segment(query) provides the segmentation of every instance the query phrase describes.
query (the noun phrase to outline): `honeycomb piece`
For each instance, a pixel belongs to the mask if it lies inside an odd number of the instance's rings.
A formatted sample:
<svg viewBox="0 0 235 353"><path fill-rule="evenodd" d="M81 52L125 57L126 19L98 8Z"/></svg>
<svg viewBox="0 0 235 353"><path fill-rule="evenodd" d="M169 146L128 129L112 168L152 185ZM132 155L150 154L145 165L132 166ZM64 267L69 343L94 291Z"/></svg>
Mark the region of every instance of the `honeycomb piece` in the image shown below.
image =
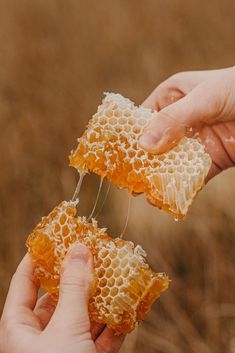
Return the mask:
<svg viewBox="0 0 235 353"><path fill-rule="evenodd" d="M133 243L119 238L112 239L103 229L99 229L95 220L88 224L85 217L76 217L76 206L78 201L64 201L39 223L27 239L26 245L30 254L36 265L36 275L42 287L56 299L58 298L61 264L71 245L75 242L79 242L90 248L94 258L94 267L95 277L92 294L89 300L89 311L90 317L93 321L107 325L118 333L127 333L134 329L138 322L145 318L153 303L168 286L168 277L161 273L157 274L153 272L145 261L146 254L140 246L134 247Z"/></svg>
<svg viewBox="0 0 235 353"><path fill-rule="evenodd" d="M185 216L194 197L202 187L211 165L211 157L204 151L204 146L194 139L184 137L175 148L161 155L154 155L146 152L139 146L138 141L144 129L153 117L154 111L141 107L135 107L133 103L119 94L107 93L97 112L89 122L88 126L82 137L78 139L78 148L70 154L70 165L74 167L81 173L91 171L110 180L121 188L126 188L129 192L134 194L145 193L148 200L154 205L174 215L175 218L181 218Z"/></svg>

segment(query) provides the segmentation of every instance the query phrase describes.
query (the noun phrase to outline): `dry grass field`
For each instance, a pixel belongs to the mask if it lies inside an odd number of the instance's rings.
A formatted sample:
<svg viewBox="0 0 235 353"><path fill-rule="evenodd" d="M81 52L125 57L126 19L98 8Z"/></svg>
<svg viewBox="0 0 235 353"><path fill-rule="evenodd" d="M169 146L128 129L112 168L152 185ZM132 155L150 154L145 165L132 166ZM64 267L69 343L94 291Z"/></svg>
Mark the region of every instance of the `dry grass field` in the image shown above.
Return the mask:
<svg viewBox="0 0 235 353"><path fill-rule="evenodd" d="M25 252L25 239L34 225L60 201L71 197L78 177L75 171L68 167L68 155L101 99L103 91L120 92L140 104L157 84L175 72L195 69L211 69L235 65L235 2L231 0L163 0L100 0L1 0L0 6L0 148L1 153L0 182L0 222L1 226L0 247L0 309L4 302L10 279L18 263ZM170 288L155 305L146 322L129 336L121 353L235 353L235 170L230 169L210 182L197 198L187 219L179 222L148 205L142 196L131 200L130 217L125 237L142 245L147 250L149 262L155 270L167 272L172 280ZM125 223L128 201L127 193L111 187L106 203L98 219L102 226L108 226L110 234L117 235L121 233ZM98 187L99 179L89 174L85 179L80 196L80 214L89 215L93 205Z"/></svg>

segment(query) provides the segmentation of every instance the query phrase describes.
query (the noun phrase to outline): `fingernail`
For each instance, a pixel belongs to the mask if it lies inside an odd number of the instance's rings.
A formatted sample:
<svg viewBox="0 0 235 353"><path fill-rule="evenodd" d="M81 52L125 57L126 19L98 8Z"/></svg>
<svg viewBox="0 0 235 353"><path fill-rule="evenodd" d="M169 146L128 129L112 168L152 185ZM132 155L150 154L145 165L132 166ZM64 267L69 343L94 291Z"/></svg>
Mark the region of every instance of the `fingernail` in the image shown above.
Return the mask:
<svg viewBox="0 0 235 353"><path fill-rule="evenodd" d="M160 139L160 136L159 138L151 133L150 131L149 131L145 133L140 137L139 142L142 147L148 149L155 149Z"/></svg>
<svg viewBox="0 0 235 353"><path fill-rule="evenodd" d="M90 257L90 253L87 247L82 244L78 243L74 245L70 251L70 258L73 259L79 260L85 263L87 263Z"/></svg>

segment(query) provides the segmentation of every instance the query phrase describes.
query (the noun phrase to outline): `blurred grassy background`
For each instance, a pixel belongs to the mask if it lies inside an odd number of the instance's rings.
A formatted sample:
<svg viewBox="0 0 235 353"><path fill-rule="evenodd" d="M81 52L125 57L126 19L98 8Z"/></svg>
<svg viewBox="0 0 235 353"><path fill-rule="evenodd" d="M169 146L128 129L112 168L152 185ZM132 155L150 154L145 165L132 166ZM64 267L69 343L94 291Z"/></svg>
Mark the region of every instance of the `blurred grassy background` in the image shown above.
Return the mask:
<svg viewBox="0 0 235 353"><path fill-rule="evenodd" d="M46 214L61 200L70 198L76 185L77 173L68 166L67 157L91 114L95 111L104 91L120 92L139 104L157 84L175 72L196 69L211 69L234 65L235 47L235 2L231 0L204 1L200 0L148 0L144 1L124 0L101 1L89 0L20 0L1 0L0 5L0 139L1 157L0 188L1 226L0 249L0 308L3 305L11 276L25 251L24 243L27 235L42 216ZM167 272L172 280L170 289L154 307L146 322L128 338L121 352L176 353L231 353L235 352L235 214L235 171L230 170L214 179L198 196L187 219L177 223L168 216L148 205L142 197L132 199L130 217L125 237L141 244L147 251L149 261L155 270ZM124 225L127 211L128 195L112 186L107 201L99 219L101 225L109 227L111 234L120 234ZM88 215L93 205L99 179L88 175L82 188L80 214Z"/></svg>

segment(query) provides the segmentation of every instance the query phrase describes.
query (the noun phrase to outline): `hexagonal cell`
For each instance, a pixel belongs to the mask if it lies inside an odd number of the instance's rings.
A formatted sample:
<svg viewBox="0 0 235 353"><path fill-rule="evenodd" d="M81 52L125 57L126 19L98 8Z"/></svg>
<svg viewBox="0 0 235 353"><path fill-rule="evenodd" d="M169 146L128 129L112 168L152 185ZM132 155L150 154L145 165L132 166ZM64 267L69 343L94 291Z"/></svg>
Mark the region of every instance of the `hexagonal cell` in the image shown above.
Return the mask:
<svg viewBox="0 0 235 353"><path fill-rule="evenodd" d="M134 141L132 145L133 151L134 149L137 153L138 145L136 141L135 142Z"/></svg>
<svg viewBox="0 0 235 353"><path fill-rule="evenodd" d="M110 257L109 259L108 257L104 259L103 263L103 267L106 268L110 266L111 262Z"/></svg>
<svg viewBox="0 0 235 353"><path fill-rule="evenodd" d="M97 287L95 293L97 295L99 295L101 292L101 288L99 287Z"/></svg>
<svg viewBox="0 0 235 353"><path fill-rule="evenodd" d="M143 164L142 159L141 161L140 159L136 161L133 165L136 170L137 170L143 167Z"/></svg>
<svg viewBox="0 0 235 353"><path fill-rule="evenodd" d="M56 233L60 232L61 228L59 223L56 223L54 229L55 234Z"/></svg>
<svg viewBox="0 0 235 353"><path fill-rule="evenodd" d="M131 131L131 127L130 126L126 124L124 127L124 131L127 133L129 133Z"/></svg>
<svg viewBox="0 0 235 353"><path fill-rule="evenodd" d="M104 115L110 118L113 116L113 110L104 110Z"/></svg>
<svg viewBox="0 0 235 353"><path fill-rule="evenodd" d="M102 269L102 259L100 258L98 258L96 264L97 269L101 267Z"/></svg>
<svg viewBox="0 0 235 353"><path fill-rule="evenodd" d="M130 267L135 268L137 265L137 261L134 259L132 259L129 261Z"/></svg>
<svg viewBox="0 0 235 353"><path fill-rule="evenodd" d="M182 164L180 167L179 165L176 169L176 171L180 173L184 173L185 168L184 167Z"/></svg>
<svg viewBox="0 0 235 353"><path fill-rule="evenodd" d="M200 150L199 149L201 148L201 145L197 143L196 142L193 146L193 150L196 152Z"/></svg>
<svg viewBox="0 0 235 353"><path fill-rule="evenodd" d="M112 268L108 268L106 272L106 278L110 278L113 274L113 269Z"/></svg>
<svg viewBox="0 0 235 353"><path fill-rule="evenodd" d="M115 282L115 283L117 286L121 286L123 283L123 278L122 277L118 277Z"/></svg>
<svg viewBox="0 0 235 353"><path fill-rule="evenodd" d="M66 249L68 249L71 243L70 237L69 236L66 238L64 238L64 244Z"/></svg>
<svg viewBox="0 0 235 353"><path fill-rule="evenodd" d="M108 250L106 249L102 249L99 253L99 257L104 258L109 254Z"/></svg>
<svg viewBox="0 0 235 353"><path fill-rule="evenodd" d="M102 125L108 124L107 123L107 119L105 117L101 117L99 120L99 124Z"/></svg>
<svg viewBox="0 0 235 353"><path fill-rule="evenodd" d="M110 278L107 282L107 286L112 287L113 287L115 283L115 279L114 278ZM113 275L113 272L112 273Z"/></svg>
<svg viewBox="0 0 235 353"><path fill-rule="evenodd" d="M62 227L62 233L64 237L68 236L70 232L68 226L66 225Z"/></svg>
<svg viewBox="0 0 235 353"><path fill-rule="evenodd" d="M181 165L181 160L178 158L174 160L173 163L176 167L177 166Z"/></svg>
<svg viewBox="0 0 235 353"><path fill-rule="evenodd" d="M118 125L114 127L115 132L119 134L122 130L121 126L119 125Z"/></svg>
<svg viewBox="0 0 235 353"><path fill-rule="evenodd" d="M118 120L119 124L123 125L127 123L127 119L124 117L122 117Z"/></svg>
<svg viewBox="0 0 235 353"><path fill-rule="evenodd" d="M107 284L107 279L106 278L102 278L99 282L99 286L101 287L105 287Z"/></svg>
<svg viewBox="0 0 235 353"><path fill-rule="evenodd" d="M126 125L123 126L123 128L124 132L128 133L128 137L131 131L131 127L130 126L126 124Z"/></svg>
<svg viewBox="0 0 235 353"><path fill-rule="evenodd" d="M167 168L163 171L163 175L164 173L173 174L175 172L175 168L171 165L167 166L166 165Z"/></svg>
<svg viewBox="0 0 235 353"><path fill-rule="evenodd" d="M127 151L127 152L130 159L134 157L135 157L136 153L134 150L131 150Z"/></svg>
<svg viewBox="0 0 235 353"><path fill-rule="evenodd" d="M128 124L132 126L136 125L136 119L132 118L129 118L128 120Z"/></svg>
<svg viewBox="0 0 235 353"><path fill-rule="evenodd" d="M116 288L112 288L110 292L110 296L111 294L114 298L118 293L118 288L114 287Z"/></svg>
<svg viewBox="0 0 235 353"><path fill-rule="evenodd" d="M97 136L95 132L94 132L90 134L90 143L92 143L96 141L97 141Z"/></svg>
<svg viewBox="0 0 235 353"><path fill-rule="evenodd" d="M103 301L102 297L98 296L95 298L96 303L99 304L103 303ZM100 293L99 292L99 294L100 294Z"/></svg>
<svg viewBox="0 0 235 353"><path fill-rule="evenodd" d="M187 172L190 174L194 174L195 170L192 166L187 168Z"/></svg>
<svg viewBox="0 0 235 353"><path fill-rule="evenodd" d="M122 260L120 264L120 265L122 268L126 267L128 263L128 259L126 258Z"/></svg>
<svg viewBox="0 0 235 353"><path fill-rule="evenodd" d="M97 272L97 276L100 278L102 278L105 274L105 269L103 268L99 268Z"/></svg>
<svg viewBox="0 0 235 353"><path fill-rule="evenodd" d="M125 117L130 117L132 114L133 113L129 110L125 110L124 109L123 114Z"/></svg>
<svg viewBox="0 0 235 353"><path fill-rule="evenodd" d="M116 278L120 276L121 274L121 270L122 269L118 268L114 271L114 277L116 277Z"/></svg>
<svg viewBox="0 0 235 353"><path fill-rule="evenodd" d="M107 298L106 296L106 303L107 305L111 305L113 301L113 299L111 295L110 296L110 292Z"/></svg>
<svg viewBox="0 0 235 353"><path fill-rule="evenodd" d="M133 131L135 134L139 134L141 131L140 127L136 125L135 127L134 125Z"/></svg>
<svg viewBox="0 0 235 353"><path fill-rule="evenodd" d="M63 213L60 218L60 224L63 225L67 220L67 216Z"/></svg>
<svg viewBox="0 0 235 353"><path fill-rule="evenodd" d="M189 161L194 159L195 158L195 154L193 152L189 152L188 155L188 159Z"/></svg>
<svg viewBox="0 0 235 353"><path fill-rule="evenodd" d="M172 160L176 159L175 158L175 153L173 152L171 152L166 155L167 159Z"/></svg>
<svg viewBox="0 0 235 353"><path fill-rule="evenodd" d="M120 118L122 116L122 112L118 109L116 109L115 111L114 109L113 115L118 118Z"/></svg>
<svg viewBox="0 0 235 353"><path fill-rule="evenodd" d="M120 262L119 259L116 259L111 263L111 267L114 269L118 267Z"/></svg>
<svg viewBox="0 0 235 353"><path fill-rule="evenodd" d="M141 158L141 157L146 155L145 151L143 150L138 150L137 155L137 157Z"/></svg>
<svg viewBox="0 0 235 353"><path fill-rule="evenodd" d="M115 259L115 258L117 254L116 248L115 250L113 250L109 252L109 256L111 259Z"/></svg>
<svg viewBox="0 0 235 353"><path fill-rule="evenodd" d="M107 287L106 287L102 289L101 293L102 297L107 297L109 294L110 293L110 289Z"/></svg>
<svg viewBox="0 0 235 353"><path fill-rule="evenodd" d="M113 125L117 125L117 123L118 123L116 118L113 117L109 119L109 124Z"/></svg>
<svg viewBox="0 0 235 353"><path fill-rule="evenodd" d="M180 160L181 159L185 159L186 155L185 152L180 152L179 155Z"/></svg>
<svg viewBox="0 0 235 353"><path fill-rule="evenodd" d="M122 272L122 274L124 278L128 277L128 276L130 272L130 268L128 267L129 268L125 268Z"/></svg>

